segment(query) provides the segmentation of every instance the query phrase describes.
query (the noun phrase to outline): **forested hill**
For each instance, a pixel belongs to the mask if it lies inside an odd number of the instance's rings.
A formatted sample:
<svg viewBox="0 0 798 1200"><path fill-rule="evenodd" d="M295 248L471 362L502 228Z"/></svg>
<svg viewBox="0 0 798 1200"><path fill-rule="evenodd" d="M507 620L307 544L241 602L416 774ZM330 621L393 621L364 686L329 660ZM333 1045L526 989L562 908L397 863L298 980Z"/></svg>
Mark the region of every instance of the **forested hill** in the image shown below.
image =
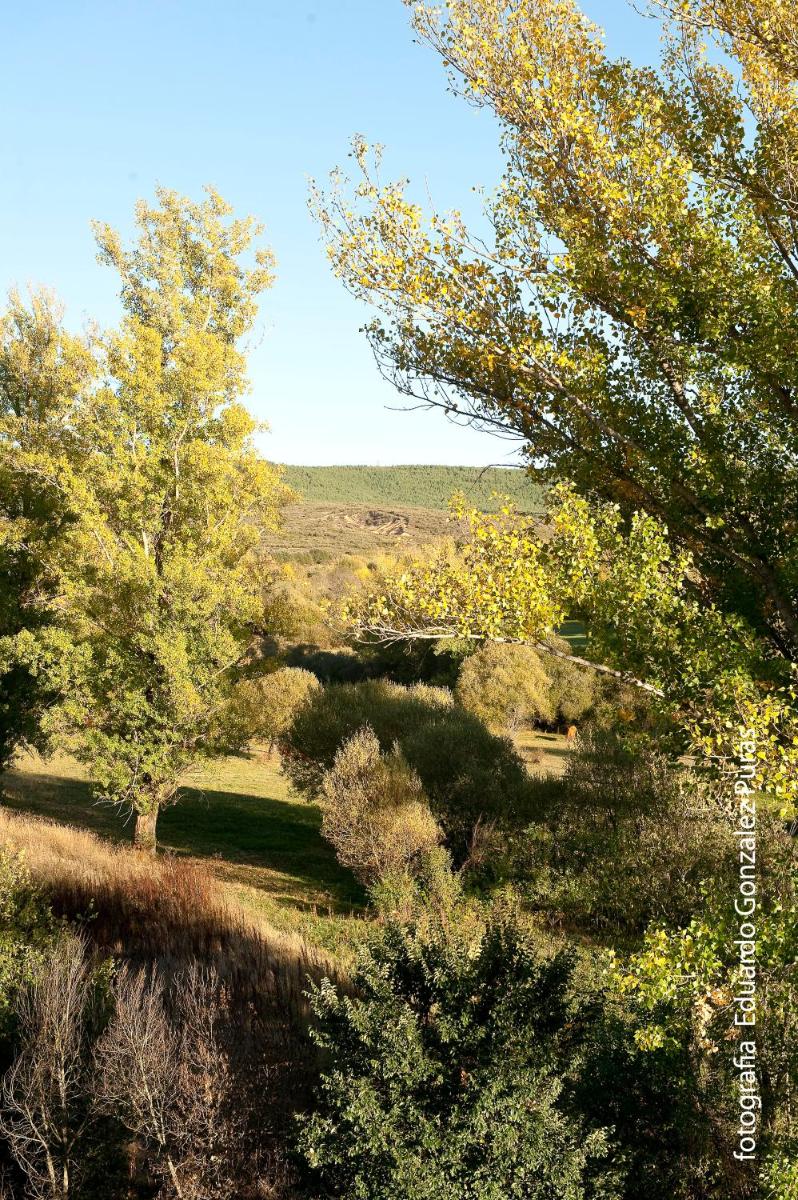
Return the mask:
<svg viewBox="0 0 798 1200"><path fill-rule="evenodd" d="M303 499L322 502L380 506L403 506L445 510L453 493L461 490L471 502L486 511L497 508L502 496L510 496L523 511L541 512L543 489L522 470L504 467L483 468L468 466L403 465L399 466L285 466L286 481Z"/></svg>

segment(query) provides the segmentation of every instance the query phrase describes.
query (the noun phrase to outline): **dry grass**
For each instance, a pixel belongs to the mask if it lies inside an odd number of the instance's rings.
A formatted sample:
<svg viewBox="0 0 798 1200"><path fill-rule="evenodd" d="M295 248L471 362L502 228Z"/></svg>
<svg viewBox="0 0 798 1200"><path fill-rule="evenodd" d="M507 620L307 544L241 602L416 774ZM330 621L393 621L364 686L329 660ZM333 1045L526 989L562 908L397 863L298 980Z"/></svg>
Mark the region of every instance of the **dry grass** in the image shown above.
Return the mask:
<svg viewBox="0 0 798 1200"><path fill-rule="evenodd" d="M58 915L77 922L100 950L134 962L156 963L170 974L195 958L215 968L237 998L273 1022L275 1015L287 1023L302 1023L306 1010L304 994L309 977L318 979L325 975L341 980L340 966L296 934L283 933L236 905L202 864L169 856L154 858L111 844L92 833L45 820L0 810L0 841L22 852L32 875Z"/></svg>
<svg viewBox="0 0 798 1200"><path fill-rule="evenodd" d="M338 864L333 850L320 834L321 812L292 793L275 755L256 751L249 754L210 761L178 804L163 811L159 820L158 837L161 848L180 857L196 859L224 886L231 900L277 929L297 934L338 954L359 936L364 897L352 875ZM73 760L62 754L45 761L34 755L23 755L2 780L4 804L8 807L96 833L114 842L130 844L132 829L130 820L110 806L94 803L86 772Z"/></svg>
<svg viewBox="0 0 798 1200"><path fill-rule="evenodd" d="M563 734L546 732L534 729L522 729L515 734L513 739L517 749L532 774L547 776L561 776L565 770L568 756L575 746Z"/></svg>
<svg viewBox="0 0 798 1200"><path fill-rule="evenodd" d="M266 539L264 544L282 560L326 562L350 554L370 556L381 553L404 553L452 535L455 527L446 513L439 510L398 506L384 507L343 503L306 501L286 507L280 531Z"/></svg>

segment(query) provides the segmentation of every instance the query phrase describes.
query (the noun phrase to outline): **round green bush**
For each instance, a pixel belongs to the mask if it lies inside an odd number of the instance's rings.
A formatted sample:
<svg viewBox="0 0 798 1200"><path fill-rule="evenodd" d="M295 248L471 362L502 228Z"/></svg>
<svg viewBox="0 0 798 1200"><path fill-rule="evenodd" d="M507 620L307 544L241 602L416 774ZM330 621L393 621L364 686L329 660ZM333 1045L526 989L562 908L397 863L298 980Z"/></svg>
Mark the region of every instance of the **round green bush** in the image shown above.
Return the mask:
<svg viewBox="0 0 798 1200"><path fill-rule="evenodd" d="M458 702L496 732L513 731L523 724L538 721L551 722L554 717L550 679L538 653L530 646L487 642L465 660L461 668L455 692Z"/></svg>

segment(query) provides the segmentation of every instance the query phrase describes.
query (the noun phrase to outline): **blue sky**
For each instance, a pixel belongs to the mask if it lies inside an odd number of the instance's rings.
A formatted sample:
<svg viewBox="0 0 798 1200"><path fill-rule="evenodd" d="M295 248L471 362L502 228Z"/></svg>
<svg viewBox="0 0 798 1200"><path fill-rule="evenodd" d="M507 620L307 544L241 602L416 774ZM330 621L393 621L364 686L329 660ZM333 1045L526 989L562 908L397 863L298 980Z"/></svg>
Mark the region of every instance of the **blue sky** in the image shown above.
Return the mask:
<svg viewBox="0 0 798 1200"><path fill-rule="evenodd" d="M439 413L390 411L404 402L379 377L359 327L369 315L332 277L306 206L308 176L322 177L337 163L345 163L351 134L386 144L385 174L406 176L429 191L436 207L478 212L473 185L494 186L501 170L493 121L447 93L443 70L433 52L414 44L402 0L110 0L32 0L26 5L6 2L3 7L3 69L0 78L0 109L4 114L4 167L0 180L0 287L48 284L63 298L72 327L91 317L111 325L118 317L113 274L96 264L89 222L95 216L129 232L134 201L160 183L194 196L210 182L240 211L262 218L278 261L278 283L265 297L251 359L251 409L272 426L262 448L274 460L298 463L498 463L508 461L508 444L452 425ZM588 0L584 7L607 31L610 52L649 61L656 52L657 28L634 13L624 0Z"/></svg>

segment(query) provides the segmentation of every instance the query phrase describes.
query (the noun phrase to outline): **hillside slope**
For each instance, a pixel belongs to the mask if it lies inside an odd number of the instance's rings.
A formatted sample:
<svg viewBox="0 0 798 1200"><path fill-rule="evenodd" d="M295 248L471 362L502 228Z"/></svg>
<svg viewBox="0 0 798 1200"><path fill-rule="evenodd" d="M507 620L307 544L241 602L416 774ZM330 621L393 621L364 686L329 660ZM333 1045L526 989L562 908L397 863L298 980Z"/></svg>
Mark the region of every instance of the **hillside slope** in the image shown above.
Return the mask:
<svg viewBox="0 0 798 1200"><path fill-rule="evenodd" d="M405 465L401 466L285 466L286 481L305 501L330 504L367 505L377 508L401 506L445 510L453 493L461 490L471 502L486 511L494 510L500 502L498 496L510 496L523 511L537 512L542 510L543 488L519 468L491 467Z"/></svg>

